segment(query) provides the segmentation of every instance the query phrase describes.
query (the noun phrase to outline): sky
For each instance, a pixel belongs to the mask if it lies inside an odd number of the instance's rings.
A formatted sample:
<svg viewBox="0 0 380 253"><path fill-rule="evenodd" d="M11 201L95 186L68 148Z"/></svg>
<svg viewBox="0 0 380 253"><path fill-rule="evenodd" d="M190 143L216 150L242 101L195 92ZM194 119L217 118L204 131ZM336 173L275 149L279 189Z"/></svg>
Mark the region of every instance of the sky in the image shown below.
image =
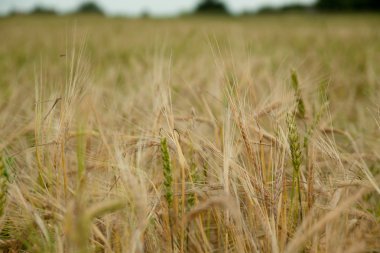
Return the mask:
<svg viewBox="0 0 380 253"><path fill-rule="evenodd" d="M126 15L137 16L142 13L148 13L157 16L170 16L193 10L200 0L91 0L94 2L98 3L108 15ZM4 15L14 10L25 12L30 10L37 6L41 6L51 8L61 13L69 12L77 8L81 3L89 1L87 0L0 0L0 15ZM231 12L237 14L247 10L256 10L261 7L266 6L279 6L291 3L301 3L308 4L314 2L314 0L222 0L227 6Z"/></svg>

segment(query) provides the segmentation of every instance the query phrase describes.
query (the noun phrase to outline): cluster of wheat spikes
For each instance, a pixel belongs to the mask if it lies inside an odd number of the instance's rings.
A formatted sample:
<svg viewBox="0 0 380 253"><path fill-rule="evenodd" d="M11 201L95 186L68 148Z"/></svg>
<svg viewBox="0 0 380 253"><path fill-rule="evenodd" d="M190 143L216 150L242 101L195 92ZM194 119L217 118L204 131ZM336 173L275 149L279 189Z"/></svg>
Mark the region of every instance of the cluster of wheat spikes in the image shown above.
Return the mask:
<svg viewBox="0 0 380 253"><path fill-rule="evenodd" d="M306 71L293 70L282 62L295 42L301 50L307 50L298 37L314 35L306 29L286 30L294 35L283 39L284 46L275 51L258 42L274 43L267 30L255 30L260 36L252 48L258 58L247 56L246 45L234 37L227 43L223 36L228 27L237 38L252 30L250 26L237 27L235 23L226 23L227 27L204 21L216 35L208 44L193 48L204 36L196 30L200 24L193 20L156 24L179 35L165 45L173 50L151 48L151 40L117 20L113 20L117 26L89 25L96 42L107 38L107 49L101 49L89 39L88 49L96 60L90 61L84 43L73 41L75 50L67 50L58 61L56 55L51 61L56 63L34 68L35 86L21 82L8 87L7 104L0 103L0 139L0 252L63 253L222 252L264 252L283 253L306 252L380 252L379 160L378 141L380 129L363 108L353 107L352 100L367 106L365 99L360 101L356 85L344 90L346 99L341 98L341 75L329 83L311 78ZM373 87L379 88L373 57L366 59L367 76ZM339 21L334 25L343 31L331 34L332 40L350 35L353 41L360 36L349 33ZM318 35L315 50L328 49L329 41ZM155 26L141 25L144 35L153 33ZM326 54L331 66L344 71L341 66ZM56 53L56 44L46 40L47 48ZM18 38L23 35L6 29L8 36ZM317 73L318 68L309 61L308 71ZM275 77L278 65L286 74ZM365 132L360 126L359 119L366 119ZM355 108L356 115L339 106ZM132 36L118 37L119 32L125 34L125 28ZM362 34L358 28L358 33L371 38L372 30ZM100 29L110 36L97 36ZM369 93L372 102L377 94ZM39 32L42 27L31 24ZM25 96L34 90L35 96ZM285 29L273 27L280 33ZM119 61L120 65L106 66ZM313 50L311 56L318 60Z"/></svg>

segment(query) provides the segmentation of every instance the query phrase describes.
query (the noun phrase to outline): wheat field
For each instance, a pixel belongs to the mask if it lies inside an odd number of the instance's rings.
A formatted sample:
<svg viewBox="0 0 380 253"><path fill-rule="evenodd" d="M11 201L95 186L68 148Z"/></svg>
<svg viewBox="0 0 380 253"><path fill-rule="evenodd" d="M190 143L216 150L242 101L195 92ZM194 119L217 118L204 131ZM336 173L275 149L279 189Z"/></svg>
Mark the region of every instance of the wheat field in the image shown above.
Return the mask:
<svg viewBox="0 0 380 253"><path fill-rule="evenodd" d="M286 252L380 252L380 17L376 15L279 15L244 18L196 17L172 19L127 19L90 16L19 16L0 19L1 42L0 48L0 252L68 252L79 253L102 252Z"/></svg>

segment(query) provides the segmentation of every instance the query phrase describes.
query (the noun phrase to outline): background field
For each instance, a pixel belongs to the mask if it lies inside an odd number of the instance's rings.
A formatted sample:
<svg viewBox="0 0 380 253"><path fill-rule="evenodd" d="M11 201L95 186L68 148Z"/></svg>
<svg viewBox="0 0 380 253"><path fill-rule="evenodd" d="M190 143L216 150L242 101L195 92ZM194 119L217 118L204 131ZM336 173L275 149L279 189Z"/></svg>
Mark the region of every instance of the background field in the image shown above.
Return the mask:
<svg viewBox="0 0 380 253"><path fill-rule="evenodd" d="M0 19L0 128L1 186L0 251L11 252L380 252L380 200L379 196L380 150L379 102L380 70L380 17L375 15L266 15L247 18L210 18L204 17L161 20L139 19L131 20L84 16L51 17L47 16L13 17Z"/></svg>

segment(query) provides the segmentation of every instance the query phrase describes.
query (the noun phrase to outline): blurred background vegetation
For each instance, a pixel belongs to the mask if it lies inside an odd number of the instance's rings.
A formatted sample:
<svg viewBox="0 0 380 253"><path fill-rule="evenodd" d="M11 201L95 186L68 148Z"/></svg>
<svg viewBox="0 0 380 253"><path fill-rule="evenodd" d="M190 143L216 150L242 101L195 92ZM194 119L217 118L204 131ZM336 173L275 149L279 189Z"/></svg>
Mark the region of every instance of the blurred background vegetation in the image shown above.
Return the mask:
<svg viewBox="0 0 380 253"><path fill-rule="evenodd" d="M257 10L247 10L241 14L243 16L261 14L268 14L292 12L305 13L332 12L380 12L380 0L318 0L313 4L298 4L300 3L287 4L279 7L265 6ZM224 16L232 15L223 1L219 0L203 0L196 6L192 12L183 14L186 15L226 15ZM83 3L75 10L67 14L86 14L105 15L105 13L99 5L94 2L90 1ZM55 10L40 6L38 6L28 13L20 13L16 11L12 12L11 15L23 15L27 14L40 15L55 15L57 14ZM140 17L150 17L149 13L144 12Z"/></svg>

